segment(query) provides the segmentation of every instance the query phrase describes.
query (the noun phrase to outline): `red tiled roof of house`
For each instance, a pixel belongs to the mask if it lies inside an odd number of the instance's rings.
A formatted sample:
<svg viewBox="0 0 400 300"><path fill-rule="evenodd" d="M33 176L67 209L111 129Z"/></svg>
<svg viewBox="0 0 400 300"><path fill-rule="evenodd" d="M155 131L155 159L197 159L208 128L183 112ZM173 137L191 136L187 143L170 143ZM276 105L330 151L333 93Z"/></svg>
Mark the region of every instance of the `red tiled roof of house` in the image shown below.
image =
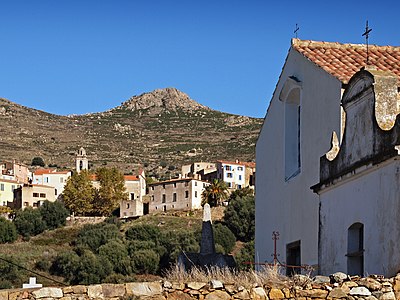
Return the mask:
<svg viewBox="0 0 400 300"><path fill-rule="evenodd" d="M126 181L135 181L139 180L139 177L135 175L124 175L125 182Z"/></svg>
<svg viewBox="0 0 400 300"><path fill-rule="evenodd" d="M38 169L34 171L34 175L38 176L46 174L67 174L71 171L58 171L55 169Z"/></svg>
<svg viewBox="0 0 400 300"><path fill-rule="evenodd" d="M255 168L256 167L256 163L254 162L246 162L236 161L234 162L230 161L226 161L220 160L216 162L218 162L224 164L239 165L246 166L251 168Z"/></svg>
<svg viewBox="0 0 400 300"><path fill-rule="evenodd" d="M56 171L53 169L38 169L34 171L34 175L40 176L39 175L54 173Z"/></svg>
<svg viewBox="0 0 400 300"><path fill-rule="evenodd" d="M363 67L366 65L366 58L367 56L366 45L358 44L343 44L335 42L321 42L308 40L292 39L292 47L302 54L311 61L333 76L340 80L343 84L347 84L351 77ZM368 51L369 55L369 65L374 66L381 71L390 71L398 77L400 83L400 47L369 45Z"/></svg>

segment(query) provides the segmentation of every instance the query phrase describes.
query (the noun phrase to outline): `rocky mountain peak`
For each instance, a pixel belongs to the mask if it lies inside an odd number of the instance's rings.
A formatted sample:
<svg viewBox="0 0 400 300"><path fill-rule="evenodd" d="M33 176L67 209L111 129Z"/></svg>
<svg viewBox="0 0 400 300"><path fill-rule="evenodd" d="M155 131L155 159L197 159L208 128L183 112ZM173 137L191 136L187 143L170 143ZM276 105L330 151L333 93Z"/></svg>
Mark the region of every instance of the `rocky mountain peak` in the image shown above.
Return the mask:
<svg viewBox="0 0 400 300"><path fill-rule="evenodd" d="M165 88L163 89L157 89L151 92L141 94L141 95L131 97L130 99L123 103L120 107L126 109L132 110L132 111L136 110L149 109L153 108L158 110L162 109L174 111L180 109L187 111L191 111L199 109L210 109L205 106L200 104L191 98L186 94L175 88Z"/></svg>

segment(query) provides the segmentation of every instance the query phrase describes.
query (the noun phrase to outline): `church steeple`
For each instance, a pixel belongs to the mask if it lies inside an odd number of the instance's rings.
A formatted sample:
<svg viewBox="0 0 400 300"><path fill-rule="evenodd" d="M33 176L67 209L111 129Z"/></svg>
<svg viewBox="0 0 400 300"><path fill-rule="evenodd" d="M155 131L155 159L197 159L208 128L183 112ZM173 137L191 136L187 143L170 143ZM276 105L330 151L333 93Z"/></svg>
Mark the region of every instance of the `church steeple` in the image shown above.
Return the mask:
<svg viewBox="0 0 400 300"><path fill-rule="evenodd" d="M78 151L76 158L76 170L78 173L83 170L88 170L88 161L85 149L82 146Z"/></svg>

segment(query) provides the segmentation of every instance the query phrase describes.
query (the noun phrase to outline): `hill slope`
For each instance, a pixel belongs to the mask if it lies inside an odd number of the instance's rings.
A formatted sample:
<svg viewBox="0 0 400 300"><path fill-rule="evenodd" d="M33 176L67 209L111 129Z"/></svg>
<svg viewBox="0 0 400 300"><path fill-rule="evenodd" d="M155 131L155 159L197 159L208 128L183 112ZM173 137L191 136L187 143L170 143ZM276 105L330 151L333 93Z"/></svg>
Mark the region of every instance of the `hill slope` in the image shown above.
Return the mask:
<svg viewBox="0 0 400 300"><path fill-rule="evenodd" d="M213 161L219 159L227 159L254 160L254 147L262 119L233 115L213 110L198 103L185 94L173 88L166 88L133 97L119 106L106 112L83 115L59 116L19 105L4 99L0 99L0 146L2 150L2 159L13 159L29 164L34 156L42 156L46 163L70 168L74 166L75 151L82 146L86 148L90 161L95 167L104 164L116 165L128 172L137 168L140 163L148 171L167 173L175 166L194 161ZM159 166L162 160L171 168L161 170Z"/></svg>

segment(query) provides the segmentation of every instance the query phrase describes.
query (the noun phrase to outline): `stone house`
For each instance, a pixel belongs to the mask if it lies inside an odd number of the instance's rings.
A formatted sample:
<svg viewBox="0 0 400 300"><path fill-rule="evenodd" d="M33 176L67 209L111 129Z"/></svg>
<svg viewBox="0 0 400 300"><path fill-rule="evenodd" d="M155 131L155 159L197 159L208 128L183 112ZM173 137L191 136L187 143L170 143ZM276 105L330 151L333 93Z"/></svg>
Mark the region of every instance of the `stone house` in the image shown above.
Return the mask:
<svg viewBox="0 0 400 300"><path fill-rule="evenodd" d="M178 179L173 179L165 181L153 183L148 185L149 207L149 212L158 212L174 210L192 210L201 208L201 195L205 187L210 184L207 182L192 178L180 178Z"/></svg>
<svg viewBox="0 0 400 300"><path fill-rule="evenodd" d="M55 188L51 186L44 185L30 184L24 184L14 190L14 199L13 203L9 206L13 209L24 209L30 207L36 208L40 206L45 200L52 202L56 201Z"/></svg>
<svg viewBox="0 0 400 300"><path fill-rule="evenodd" d="M72 172L67 170L65 171L58 171L55 169L38 169L33 172L32 177L32 183L35 184L42 185L51 186L55 188L55 195L57 199L63 192L68 178L72 176Z"/></svg>
<svg viewBox="0 0 400 300"><path fill-rule="evenodd" d="M181 173L183 178L195 178L204 180L208 180L202 177L204 177L208 174L216 172L216 165L215 163L205 162L194 162L194 163L187 165L183 165L182 168Z"/></svg>
<svg viewBox="0 0 400 300"><path fill-rule="evenodd" d="M257 179L256 184L256 239L255 244L256 262L270 262L274 247L274 242L271 237L274 231L281 233L277 242L277 250L281 262L293 265L313 265L320 273L318 257L319 225L319 196L309 188L320 181L320 157L324 156L330 149L340 147L345 127L345 113L340 105L342 94L347 86L352 75L366 64L366 46L362 45L307 41L293 39L275 90L271 99L256 146ZM369 63L381 71L391 71L400 76L400 47L369 46Z"/></svg>
<svg viewBox="0 0 400 300"><path fill-rule="evenodd" d="M124 175L125 182L125 186L128 193L128 199L121 201L120 206L120 218L138 217L148 213L148 204L144 200L146 193L146 183L144 170L140 170L138 175Z"/></svg>

